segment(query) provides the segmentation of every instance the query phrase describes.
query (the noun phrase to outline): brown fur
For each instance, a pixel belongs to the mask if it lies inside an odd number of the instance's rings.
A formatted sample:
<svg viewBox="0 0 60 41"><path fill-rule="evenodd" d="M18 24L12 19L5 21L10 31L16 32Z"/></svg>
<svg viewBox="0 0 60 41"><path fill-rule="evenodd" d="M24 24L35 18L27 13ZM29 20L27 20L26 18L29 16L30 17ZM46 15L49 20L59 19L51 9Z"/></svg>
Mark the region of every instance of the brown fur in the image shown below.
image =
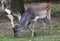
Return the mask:
<svg viewBox="0 0 60 41"><path fill-rule="evenodd" d="M52 31L52 27L51 16L51 5L48 3L32 3L30 4L26 4L25 7L26 9L31 7L32 8L36 11L37 15L36 13L36 16L41 16L41 15L40 11L37 10L39 10L44 11L42 10L47 10L47 13L46 13L42 16L46 15L48 20L49 20L50 24L50 28ZM34 28L36 23L36 20L34 25L33 23L33 30ZM34 35L34 31L33 33L34 30L32 32L32 38ZM44 27L45 30L45 27L46 23L43 23Z"/></svg>

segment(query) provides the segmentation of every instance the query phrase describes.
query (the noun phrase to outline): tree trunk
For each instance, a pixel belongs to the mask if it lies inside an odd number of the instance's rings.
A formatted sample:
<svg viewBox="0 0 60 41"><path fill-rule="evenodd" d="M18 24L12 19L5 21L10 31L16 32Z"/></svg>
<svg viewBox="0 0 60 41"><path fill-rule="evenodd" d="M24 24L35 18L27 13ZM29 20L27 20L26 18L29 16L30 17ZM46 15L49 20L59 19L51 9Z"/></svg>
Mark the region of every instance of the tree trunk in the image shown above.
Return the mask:
<svg viewBox="0 0 60 41"><path fill-rule="evenodd" d="M24 4L23 0L11 0L11 9L15 10L16 12L18 10L21 14L22 15L25 10L24 9Z"/></svg>

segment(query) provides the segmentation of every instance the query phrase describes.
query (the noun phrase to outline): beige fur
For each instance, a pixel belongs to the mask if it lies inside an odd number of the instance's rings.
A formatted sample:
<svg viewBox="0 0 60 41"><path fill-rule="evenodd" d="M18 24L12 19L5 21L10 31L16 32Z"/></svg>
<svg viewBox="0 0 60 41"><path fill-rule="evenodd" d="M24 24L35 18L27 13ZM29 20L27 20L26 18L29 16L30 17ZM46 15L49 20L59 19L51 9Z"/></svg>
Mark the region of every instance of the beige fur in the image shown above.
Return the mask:
<svg viewBox="0 0 60 41"><path fill-rule="evenodd" d="M37 21L37 19L41 19L47 17L48 21L49 19L50 25L51 31L52 29L51 15L51 5L48 3L33 3L29 4L26 4L25 7L26 9L32 7L30 8L33 8L36 13L36 15L35 19L32 20L36 22L33 24L32 37L34 36L34 28ZM46 23L45 22L42 23L43 25L44 30L46 27ZM26 7L27 7L28 8L26 8Z"/></svg>

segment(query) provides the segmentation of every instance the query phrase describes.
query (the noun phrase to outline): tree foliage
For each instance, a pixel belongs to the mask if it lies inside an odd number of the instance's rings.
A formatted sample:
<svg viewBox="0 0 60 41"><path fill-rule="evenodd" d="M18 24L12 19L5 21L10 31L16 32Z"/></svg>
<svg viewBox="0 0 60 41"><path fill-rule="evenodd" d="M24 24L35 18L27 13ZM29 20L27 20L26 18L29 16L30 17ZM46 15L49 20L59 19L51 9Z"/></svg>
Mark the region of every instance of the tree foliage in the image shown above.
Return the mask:
<svg viewBox="0 0 60 41"><path fill-rule="evenodd" d="M11 9L20 11L22 14L24 11L24 4L23 0L11 0Z"/></svg>

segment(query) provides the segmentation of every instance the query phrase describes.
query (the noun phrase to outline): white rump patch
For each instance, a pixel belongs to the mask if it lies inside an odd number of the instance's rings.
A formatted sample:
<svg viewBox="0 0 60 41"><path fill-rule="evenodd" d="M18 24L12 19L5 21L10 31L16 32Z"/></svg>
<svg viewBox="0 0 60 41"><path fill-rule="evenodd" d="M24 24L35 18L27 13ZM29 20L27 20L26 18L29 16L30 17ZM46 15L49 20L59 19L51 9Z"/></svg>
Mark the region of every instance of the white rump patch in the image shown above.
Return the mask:
<svg viewBox="0 0 60 41"><path fill-rule="evenodd" d="M6 8L5 11L7 13L10 15L11 14L11 10L10 10Z"/></svg>

